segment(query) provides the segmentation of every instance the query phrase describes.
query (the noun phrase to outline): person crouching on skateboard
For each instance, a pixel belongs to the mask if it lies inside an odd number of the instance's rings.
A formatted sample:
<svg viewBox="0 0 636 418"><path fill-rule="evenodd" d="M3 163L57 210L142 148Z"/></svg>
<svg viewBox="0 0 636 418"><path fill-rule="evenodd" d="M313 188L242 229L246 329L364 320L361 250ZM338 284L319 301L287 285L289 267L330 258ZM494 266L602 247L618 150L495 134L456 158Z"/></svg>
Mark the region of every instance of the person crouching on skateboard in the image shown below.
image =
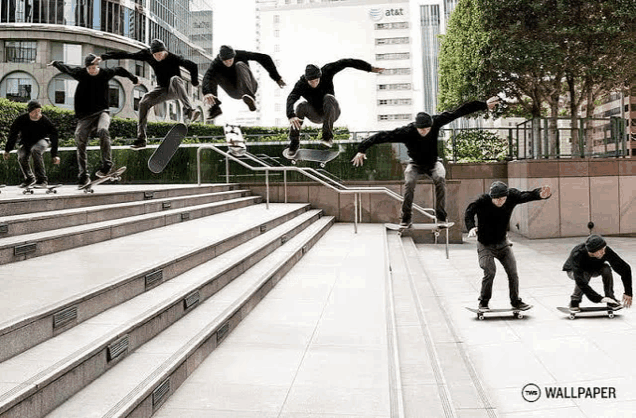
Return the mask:
<svg viewBox="0 0 636 418"><path fill-rule="evenodd" d="M109 108L109 81L116 76L129 78L133 84L138 84L138 78L122 67L108 68L100 68L101 58L91 53L84 58L84 67L74 67L68 66L58 61L52 61L49 65L53 66L61 72L69 75L78 81L74 98L74 109L78 121L75 133L75 139L77 146L77 157L79 169L79 189L90 183L90 176L87 171L87 146L90 134L95 131L100 140L101 160L101 168L94 174L100 178L109 175L113 167L109 129L111 118Z"/></svg>
<svg viewBox="0 0 636 418"><path fill-rule="evenodd" d="M249 66L249 61L255 61L265 68L272 79L282 88L287 86L278 72L272 59L269 55L241 50L234 50L231 46L223 45L220 49L218 56L214 59L205 74L202 84L202 89L204 96L204 101L211 106L208 118L213 119L222 114L218 97L217 89L219 85L231 98L242 100L248 107L251 112L256 110L255 98L258 84Z"/></svg>
<svg viewBox="0 0 636 418"><path fill-rule="evenodd" d="M431 116L424 112L417 113L415 122L391 131L384 131L376 133L359 144L357 153L352 160L354 167L362 166L366 157L366 150L374 145L384 143L403 143L406 147L410 160L404 172L405 179L404 188L404 198L401 213L400 228L409 228L412 223L412 208L415 188L419 177L425 174L434 181L436 200L436 220L443 223L447 222L447 214L445 210L445 198L446 188L445 177L446 171L438 155L437 143L440 128L458 118L480 110L492 110L500 101L499 97L494 97L485 102L475 101L467 103L452 112L444 112L438 115Z"/></svg>
<svg viewBox="0 0 636 418"><path fill-rule="evenodd" d="M44 151L51 145L51 153L53 164L60 165L60 159L57 153L58 145L58 132L53 124L42 112L40 103L34 99L27 103L27 113L18 116L11 125L4 154L4 159L9 160L11 151L15 145L20 134L20 145L18 152L18 161L24 177L24 182L18 186L22 188L28 187L46 188L48 184L43 156ZM34 175L29 165L29 157L33 156Z"/></svg>
<svg viewBox="0 0 636 418"><path fill-rule="evenodd" d="M300 145L300 129L306 116L311 122L322 125L322 144L328 147L333 146L333 125L341 113L339 104L335 97L333 78L339 72L347 68L353 68L363 71L378 73L382 73L384 68L374 67L365 61L357 59L343 59L327 64L320 68L312 64L307 65L304 73L297 82L288 96L286 104L286 113L290 123L290 132L289 137L290 141L288 158L293 158ZM294 105L302 97L306 100L298 104L294 112Z"/></svg>
<svg viewBox="0 0 636 418"><path fill-rule="evenodd" d="M563 271L566 271L569 278L575 281L574 293L571 295L569 307L572 312L579 312L583 294L591 301L597 303L606 303L609 308L621 306L614 296L612 268L620 275L624 286L623 305L628 309L632 303L632 276L630 266L607 245L605 240L600 235L590 235L584 243L576 245L572 250L563 267ZM589 287L590 278L602 276L605 298Z"/></svg>
<svg viewBox="0 0 636 418"><path fill-rule="evenodd" d="M496 271L495 258L499 260L505 270L508 277L510 302L513 308L526 311L530 306L522 301L519 295L519 281L516 262L507 234L508 227L513 210L516 205L532 201L551 198L551 191L549 185L529 191L520 191L514 188L509 188L504 182L496 181L491 184L489 194L483 194L469 205L465 212L465 224L469 232L468 237L477 236L477 246L479 265L484 270L478 309L482 311L489 311L488 305L492 295L492 289ZM477 219L477 226L475 226L475 215Z"/></svg>
<svg viewBox="0 0 636 418"><path fill-rule="evenodd" d="M198 119L200 115L199 110L194 109L187 92L185 82L181 76L180 67L184 67L190 73L191 83L195 87L199 85L197 64L180 56L169 52L163 42L158 39L153 39L149 47L135 53L119 52L109 52L101 55L102 60L115 59L132 59L147 62L153 69L157 80L158 86L144 94L139 104L139 115L137 139L130 147L135 150L145 148L147 144L147 124L148 114L151 108L161 103L175 99L180 100L183 105L184 122L187 124Z"/></svg>

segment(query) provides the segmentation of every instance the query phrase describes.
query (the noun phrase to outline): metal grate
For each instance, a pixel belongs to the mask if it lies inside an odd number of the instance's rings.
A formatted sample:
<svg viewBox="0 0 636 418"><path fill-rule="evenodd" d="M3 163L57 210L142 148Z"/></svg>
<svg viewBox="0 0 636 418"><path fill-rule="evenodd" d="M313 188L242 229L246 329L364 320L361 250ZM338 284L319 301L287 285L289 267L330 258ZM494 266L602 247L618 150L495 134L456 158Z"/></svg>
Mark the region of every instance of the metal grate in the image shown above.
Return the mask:
<svg viewBox="0 0 636 418"><path fill-rule="evenodd" d="M160 282L163 278L163 271L161 270L157 270L157 271L150 273L145 276L145 285L146 289L150 289L149 288L154 286Z"/></svg>
<svg viewBox="0 0 636 418"><path fill-rule="evenodd" d="M260 232L263 233L267 231L267 225L261 225L260 228Z"/></svg>
<svg viewBox="0 0 636 418"><path fill-rule="evenodd" d="M220 327L217 331L217 344L223 340L227 335L229 331L229 322L226 322L225 324Z"/></svg>
<svg viewBox="0 0 636 418"><path fill-rule="evenodd" d="M153 199L154 197L154 192L152 191L145 191L144 194L144 199Z"/></svg>
<svg viewBox="0 0 636 418"><path fill-rule="evenodd" d="M184 300L184 309L186 310L195 305L200 301L200 294L198 290L196 290L196 291L187 296Z"/></svg>
<svg viewBox="0 0 636 418"><path fill-rule="evenodd" d="M8 224L0 224L0 234L4 234L8 233Z"/></svg>
<svg viewBox="0 0 636 418"><path fill-rule="evenodd" d="M302 248L302 253L303 255L307 253L308 249L309 249L307 245L304 245Z"/></svg>
<svg viewBox="0 0 636 418"><path fill-rule="evenodd" d="M107 346L107 361L110 362L118 357L123 354L126 353L129 345L129 336L126 335Z"/></svg>
<svg viewBox="0 0 636 418"><path fill-rule="evenodd" d="M171 207L171 202L163 202L162 204L162 208L165 209L170 209Z"/></svg>
<svg viewBox="0 0 636 418"><path fill-rule="evenodd" d="M30 244L26 244L15 246L14 249L14 256L30 254L35 252L37 248L37 243L28 243Z"/></svg>
<svg viewBox="0 0 636 418"><path fill-rule="evenodd" d="M170 382L169 378L163 382L153 391L152 396L152 404L154 409L161 404L165 399L167 399L166 395L170 392Z"/></svg>
<svg viewBox="0 0 636 418"><path fill-rule="evenodd" d="M190 213L188 212L184 213L181 214L181 219L182 221L189 220L190 218Z"/></svg>
<svg viewBox="0 0 636 418"><path fill-rule="evenodd" d="M58 312L53 315L53 328L58 328L63 326L77 319L77 306L73 306Z"/></svg>
<svg viewBox="0 0 636 418"><path fill-rule="evenodd" d="M281 245L284 245L289 239L287 235L283 235L281 238Z"/></svg>

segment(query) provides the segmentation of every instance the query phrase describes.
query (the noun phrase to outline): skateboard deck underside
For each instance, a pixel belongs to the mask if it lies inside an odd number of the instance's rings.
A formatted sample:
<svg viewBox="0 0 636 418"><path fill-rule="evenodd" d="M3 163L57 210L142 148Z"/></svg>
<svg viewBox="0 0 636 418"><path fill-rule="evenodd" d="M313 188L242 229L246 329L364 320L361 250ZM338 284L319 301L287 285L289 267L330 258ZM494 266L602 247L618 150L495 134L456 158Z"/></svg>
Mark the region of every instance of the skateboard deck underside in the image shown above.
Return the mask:
<svg viewBox="0 0 636 418"><path fill-rule="evenodd" d="M148 168L154 173L160 173L167 165L176 152L187 133L188 129L185 124L177 124L167 133L162 142L152 155L148 161Z"/></svg>

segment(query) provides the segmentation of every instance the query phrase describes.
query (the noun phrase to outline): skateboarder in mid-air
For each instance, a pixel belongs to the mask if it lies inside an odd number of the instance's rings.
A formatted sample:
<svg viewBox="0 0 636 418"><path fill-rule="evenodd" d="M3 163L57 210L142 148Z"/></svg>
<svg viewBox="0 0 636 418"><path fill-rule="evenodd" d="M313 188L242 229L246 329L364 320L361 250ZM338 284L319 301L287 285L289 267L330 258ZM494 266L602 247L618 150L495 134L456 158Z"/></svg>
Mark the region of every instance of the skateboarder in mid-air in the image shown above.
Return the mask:
<svg viewBox="0 0 636 418"><path fill-rule="evenodd" d="M412 225L412 208L415 188L418 178L422 175L428 175L433 181L435 186L436 202L436 219L444 224L447 220L447 214L445 210L445 177L446 171L438 156L437 144L440 128L458 118L480 110L492 110L501 100L497 97L492 97L486 102L475 101L467 103L452 112L445 112L432 116L424 112L417 113L415 122L391 131L383 131L371 136L359 144L357 153L352 160L353 165L357 167L363 165L367 149L374 145L384 143L403 143L406 147L410 160L404 172L405 178L405 188L400 227L407 228Z"/></svg>
<svg viewBox="0 0 636 418"><path fill-rule="evenodd" d="M108 68L100 68L101 58L91 53L84 58L84 67L74 67L68 66L58 61L52 61L49 65L53 66L60 71L69 75L78 81L74 99L74 109L78 121L75 133L75 139L77 146L77 155L79 170L78 176L80 189L90 183L90 176L87 171L87 146L90 134L95 131L100 140L101 158L101 168L94 174L98 177L105 177L109 175L113 167L109 129L111 118L109 108L109 81L116 76L129 78L133 84L138 84L138 78L122 67Z"/></svg>
<svg viewBox="0 0 636 418"><path fill-rule="evenodd" d="M101 55L102 60L115 59L132 59L147 62L154 70L158 86L144 95L139 104L139 117L137 139L131 146L132 149L141 149L147 146L146 133L148 114L151 108L166 101L177 99L181 101L184 107L183 112L186 124L197 119L201 115L199 111L193 108L185 87L185 82L181 76L180 66L189 71L192 85L196 87L199 83L198 76L198 68L195 63L180 56L170 53L163 42L158 39L153 39L149 47L135 53L119 52L109 52Z"/></svg>
<svg viewBox="0 0 636 418"><path fill-rule="evenodd" d="M571 297L569 308L573 312L579 312L583 294L591 301L597 303L606 303L609 308L616 308L620 306L614 295L612 269L616 271L621 277L624 286L623 305L628 309L632 303L632 275L630 266L607 245L605 240L600 235L590 235L585 242L574 247L571 252L563 267L563 271L566 271L569 278L575 281L574 291ZM600 275L602 278L605 297L603 297L588 285L591 279Z"/></svg>
<svg viewBox="0 0 636 418"><path fill-rule="evenodd" d="M11 125L4 155L5 160L10 159L10 153L17 141L19 134L21 146L18 151L18 161L24 177L24 182L18 186L24 189L33 186L37 188L46 188L48 184L43 156L44 151L51 145L51 154L53 163L57 165L61 163L57 153L58 145L58 134L57 130L50 120L42 114L40 102L32 100L27 103L27 113L18 116ZM31 170L29 163L29 156L33 157L35 176Z"/></svg>
<svg viewBox="0 0 636 418"><path fill-rule="evenodd" d="M492 289L496 271L495 258L499 260L504 268L508 277L510 302L513 308L521 310L529 309L530 305L523 302L519 296L519 281L516 262L507 234L508 227L512 213L516 205L538 200L543 200L551 197L551 191L549 185L529 191L520 191L514 188L509 188L504 182L496 181L491 184L489 194L483 194L469 205L465 212L465 224L469 232L468 237L477 236L477 245L479 265L484 270L478 309L483 312L489 310L489 301L492 295ZM477 219L477 227L475 223L475 215Z"/></svg>
<svg viewBox="0 0 636 418"><path fill-rule="evenodd" d="M258 84L249 66L249 61L255 61L265 68L272 79L282 88L286 85L276 68L275 64L269 55L241 50L234 50L231 46L223 45L220 49L218 56L213 60L203 79L202 88L205 103L211 106L208 118L213 119L222 114L220 106L221 102L218 98L217 87L220 86L231 98L241 100L247 105L250 111L256 111L255 98Z"/></svg>
<svg viewBox="0 0 636 418"><path fill-rule="evenodd" d="M363 71L378 73L384 72L384 68L374 67L365 61L357 59L343 59L327 64L320 68L312 64L307 65L304 73L296 83L293 89L288 96L286 104L286 111L290 124L290 143L287 158L294 158L296 152L300 146L300 130L306 116L313 123L322 124L322 144L330 148L333 143L333 125L341 113L339 104L335 97L333 78L339 72L347 68L353 68ZM294 105L301 97L305 99L294 110Z"/></svg>

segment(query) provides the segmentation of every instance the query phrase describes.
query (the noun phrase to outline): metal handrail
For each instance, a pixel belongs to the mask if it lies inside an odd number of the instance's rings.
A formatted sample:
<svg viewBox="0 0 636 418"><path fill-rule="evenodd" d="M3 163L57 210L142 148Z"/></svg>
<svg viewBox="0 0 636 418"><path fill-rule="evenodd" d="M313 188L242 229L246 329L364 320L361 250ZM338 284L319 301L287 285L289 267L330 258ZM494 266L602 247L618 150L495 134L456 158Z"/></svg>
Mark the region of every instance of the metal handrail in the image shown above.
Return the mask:
<svg viewBox="0 0 636 418"><path fill-rule="evenodd" d="M287 171L293 171L301 173L308 178L321 184L340 194L354 194L354 229L357 234L357 229L358 217L362 218L361 197L361 193L383 193L403 203L403 197L388 188L380 186L372 186L352 188L344 185L311 168L306 167L284 166L279 167L269 166L251 154L247 153L244 156L262 165L262 167L255 167L250 165L233 155L218 148L217 146L209 144L203 144L198 147L197 152L197 177L198 185L201 185L201 167L200 158L202 149L209 149L213 150L226 158L226 181L229 182L229 160L232 160L244 167L254 171L264 171L266 184L266 206L269 210L269 171L283 171L284 177L285 203L287 200ZM434 212L433 208L423 208L418 205L414 204L413 209L430 218L436 220L436 216L428 212ZM360 205L357 204L360 199Z"/></svg>

